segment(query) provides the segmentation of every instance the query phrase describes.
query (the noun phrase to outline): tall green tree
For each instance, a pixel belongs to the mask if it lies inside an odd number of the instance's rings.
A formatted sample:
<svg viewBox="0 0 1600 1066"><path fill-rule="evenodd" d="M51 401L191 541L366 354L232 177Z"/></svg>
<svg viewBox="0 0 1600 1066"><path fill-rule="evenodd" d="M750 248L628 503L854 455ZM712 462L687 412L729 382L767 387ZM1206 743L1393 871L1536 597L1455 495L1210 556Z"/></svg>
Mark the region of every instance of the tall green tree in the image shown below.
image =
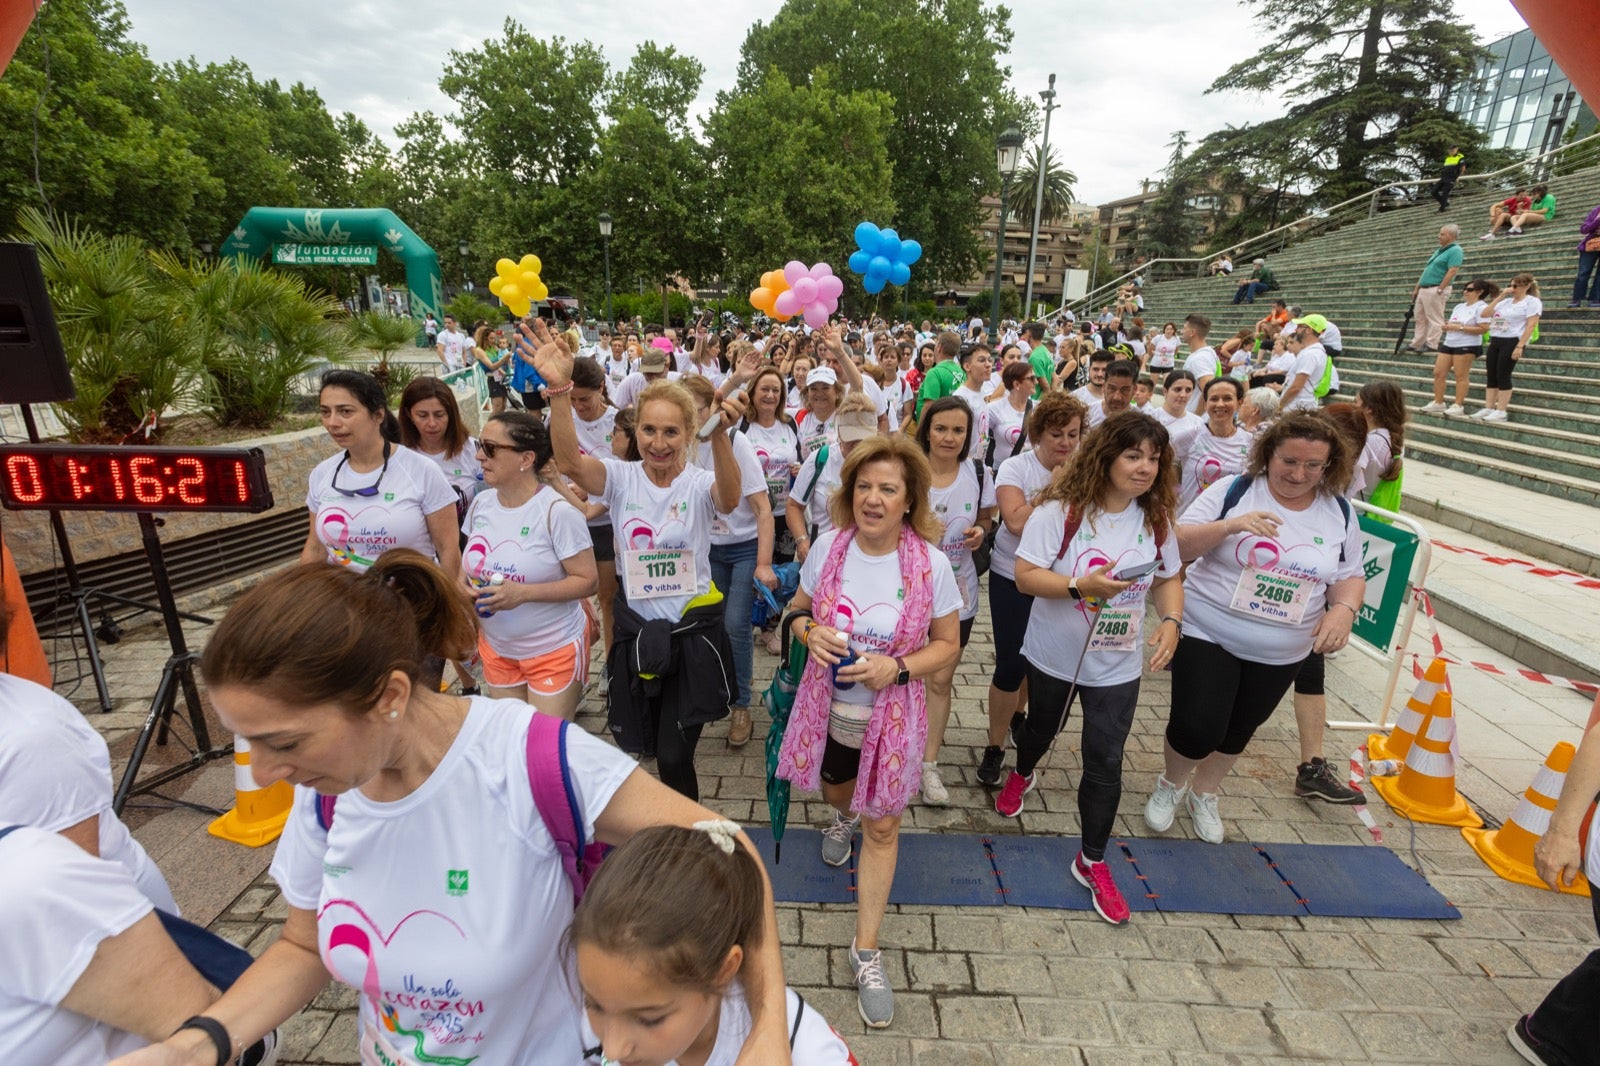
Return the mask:
<svg viewBox="0 0 1600 1066"><path fill-rule="evenodd" d="M821 69L805 84L794 84L778 70L771 70L755 90L722 95L706 126L718 173L718 198L721 205L720 230L726 253L726 278L736 279L747 292L765 271L777 269L789 260L828 261L844 277L853 224L861 219L902 220L891 194L889 140L894 119L892 99L879 90L845 92L833 87L831 75Z"/></svg>
<svg viewBox="0 0 1600 1066"><path fill-rule="evenodd" d="M1201 144L1201 153L1212 154L1223 148L1245 169L1267 177L1275 161L1292 160L1305 179L1307 191L1323 206L1355 195L1375 185L1434 173L1445 149L1453 144L1477 148L1483 135L1446 108L1444 87L1473 81L1482 49L1476 45L1471 24L1457 17L1450 0L1250 0L1259 25L1273 37L1257 52L1220 75L1208 91L1246 91L1280 98L1290 105L1282 116L1239 130L1219 143Z"/></svg>
<svg viewBox="0 0 1600 1066"><path fill-rule="evenodd" d="M1044 162L1045 177L1040 212L1040 225L1048 225L1068 215L1075 191L1076 175L1059 164L1052 150L1049 159ZM1009 215L1031 222L1038 188L1037 184L1041 161L1041 144L1036 142L1027 158L1022 162L1013 178L1008 206Z"/></svg>
<svg viewBox="0 0 1600 1066"><path fill-rule="evenodd" d="M925 280L955 283L980 274L987 260L979 236L982 219L980 196L1001 189L995 159L994 137L1010 122L1028 119L1033 110L1009 89L1006 57L1014 44L1008 8L975 0L787 0L770 22L754 24L743 43L735 96L765 92L767 71L780 71L791 86L804 87L825 71L831 92L882 92L890 98L893 118L885 145L893 167L886 198L897 208L894 218L871 218L919 241L926 252L915 273ZM857 218L834 218L829 230L846 233Z"/></svg>

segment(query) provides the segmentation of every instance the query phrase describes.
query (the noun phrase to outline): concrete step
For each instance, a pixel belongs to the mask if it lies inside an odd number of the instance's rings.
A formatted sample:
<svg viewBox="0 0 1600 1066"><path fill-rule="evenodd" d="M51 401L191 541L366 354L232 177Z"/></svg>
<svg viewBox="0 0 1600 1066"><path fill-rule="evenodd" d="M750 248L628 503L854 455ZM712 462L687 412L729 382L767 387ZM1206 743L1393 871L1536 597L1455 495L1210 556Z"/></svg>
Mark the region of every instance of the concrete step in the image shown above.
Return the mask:
<svg viewBox="0 0 1600 1066"><path fill-rule="evenodd" d="M1555 497L1590 506L1600 506L1600 481L1543 470L1532 470L1526 463L1506 461L1461 448L1457 442L1443 442L1418 436L1408 436L1406 444L1407 456L1427 463L1506 484L1534 490Z"/></svg>

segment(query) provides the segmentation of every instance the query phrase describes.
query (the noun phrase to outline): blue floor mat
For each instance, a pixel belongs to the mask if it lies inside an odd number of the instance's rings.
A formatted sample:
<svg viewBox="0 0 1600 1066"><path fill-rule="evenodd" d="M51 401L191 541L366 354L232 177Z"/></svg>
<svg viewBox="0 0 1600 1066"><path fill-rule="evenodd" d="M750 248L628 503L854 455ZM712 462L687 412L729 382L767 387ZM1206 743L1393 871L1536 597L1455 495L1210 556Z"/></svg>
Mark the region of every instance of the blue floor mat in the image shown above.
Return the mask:
<svg viewBox="0 0 1600 1066"><path fill-rule="evenodd" d="M1113 838L1107 854L1116 882L1131 910L1230 914L1348 916L1383 918L1459 919L1459 911L1388 849L1376 846L1229 843L1214 845L1192 840ZM1078 838L992 834L902 833L895 881L889 902L914 905L1025 906L1088 910L1089 894L1073 880L1068 866L1078 850ZM836 869L820 862L820 832L796 827L785 832L781 864L774 864L770 829L758 827L747 830L766 862L779 901L845 903L855 900L854 874L861 842L858 834L851 861Z"/></svg>

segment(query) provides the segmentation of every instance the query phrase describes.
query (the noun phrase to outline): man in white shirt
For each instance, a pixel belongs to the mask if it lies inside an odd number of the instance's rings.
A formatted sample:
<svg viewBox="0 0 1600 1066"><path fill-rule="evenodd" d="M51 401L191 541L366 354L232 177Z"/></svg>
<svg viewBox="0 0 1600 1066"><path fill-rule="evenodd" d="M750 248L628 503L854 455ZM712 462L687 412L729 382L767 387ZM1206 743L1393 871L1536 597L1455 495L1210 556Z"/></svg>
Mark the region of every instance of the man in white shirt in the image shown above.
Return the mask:
<svg viewBox="0 0 1600 1066"><path fill-rule="evenodd" d="M1283 411L1300 410L1316 410L1319 406L1318 388L1326 388L1321 384L1329 368L1328 354L1320 342L1320 335L1326 329L1327 321L1323 316L1312 314L1291 323L1285 332L1292 331L1290 345L1300 345L1294 366L1288 373L1280 399L1280 407Z"/></svg>
<svg viewBox="0 0 1600 1066"><path fill-rule="evenodd" d="M471 338L459 331L456 320L453 316L447 314L444 318L444 329L438 335L435 347L446 373L461 369L464 365L465 354L471 344Z"/></svg>
<svg viewBox="0 0 1600 1066"><path fill-rule="evenodd" d="M1106 366L1103 373L1103 385L1100 399L1090 405L1087 418L1088 428L1093 429L1110 417L1131 409L1131 403L1138 375L1138 363L1127 359L1118 359Z"/></svg>
<svg viewBox="0 0 1600 1066"><path fill-rule="evenodd" d="M1206 384L1221 373L1220 359L1214 349L1206 343L1211 323L1207 316L1195 313L1187 316L1180 331L1181 340L1191 350L1182 368L1195 376L1195 388L1189 404L1189 411L1199 414Z"/></svg>
<svg viewBox="0 0 1600 1066"><path fill-rule="evenodd" d="M639 370L627 376L614 390L613 401L619 410L630 408L647 385L659 380L673 380L682 376L676 371L668 371L668 352L661 347L651 346L644 349L639 362Z"/></svg>

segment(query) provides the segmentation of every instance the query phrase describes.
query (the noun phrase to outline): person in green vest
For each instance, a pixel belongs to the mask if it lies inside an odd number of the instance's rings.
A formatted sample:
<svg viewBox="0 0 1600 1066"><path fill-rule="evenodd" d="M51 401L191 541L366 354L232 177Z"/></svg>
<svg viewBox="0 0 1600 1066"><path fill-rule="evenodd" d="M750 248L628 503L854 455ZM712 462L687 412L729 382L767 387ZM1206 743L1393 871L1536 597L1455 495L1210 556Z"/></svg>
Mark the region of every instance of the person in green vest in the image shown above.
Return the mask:
<svg viewBox="0 0 1600 1066"><path fill-rule="evenodd" d="M1440 177L1431 191L1431 195L1439 204L1439 211L1444 213L1448 208L1451 194L1457 181L1466 174L1463 154L1460 146L1452 146L1447 152L1441 166Z"/></svg>
<svg viewBox="0 0 1600 1066"><path fill-rule="evenodd" d="M919 419L924 404L953 394L966 376L958 359L961 348L961 339L957 333L947 330L940 333L935 342L936 364L927 371L917 397L915 416Z"/></svg>
<svg viewBox="0 0 1600 1066"><path fill-rule="evenodd" d="M1045 325L1039 322L1032 322L1027 325L1024 331L1031 348L1028 360L1036 378L1036 385L1033 396L1036 401L1041 397L1047 384L1054 380L1054 370L1055 362L1050 350L1044 343Z"/></svg>
<svg viewBox="0 0 1600 1066"><path fill-rule="evenodd" d="M1232 302L1236 305L1242 302L1253 303L1255 297L1269 291L1277 290L1279 286L1272 270L1266 264L1264 259L1258 257L1253 260L1251 272L1238 285Z"/></svg>

